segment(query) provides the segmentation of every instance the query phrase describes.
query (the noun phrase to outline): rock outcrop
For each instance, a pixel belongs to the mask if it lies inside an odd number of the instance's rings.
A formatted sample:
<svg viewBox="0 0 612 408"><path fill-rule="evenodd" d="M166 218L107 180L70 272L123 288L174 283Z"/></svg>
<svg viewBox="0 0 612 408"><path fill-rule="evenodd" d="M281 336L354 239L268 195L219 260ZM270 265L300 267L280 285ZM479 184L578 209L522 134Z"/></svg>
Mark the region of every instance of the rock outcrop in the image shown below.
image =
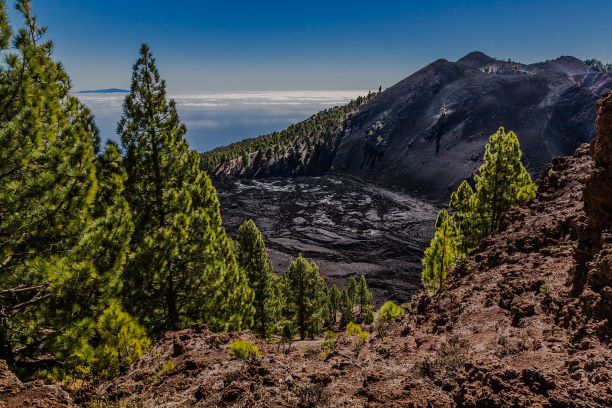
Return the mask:
<svg viewBox="0 0 612 408"><path fill-rule="evenodd" d="M69 394L56 385L46 385L41 381L35 381L26 383L22 383L13 373L9 371L5 362L0 359L0 408L66 408L75 407Z"/></svg>
<svg viewBox="0 0 612 408"><path fill-rule="evenodd" d="M367 327L371 337L364 343L345 334L323 347L321 339L297 342L290 348L256 339L250 333L214 334L199 326L169 334L125 375L98 388L100 398L137 402L149 407L168 406L347 406L356 407L421 406L508 407L612 407L612 350L610 327L610 268L611 262L610 185L612 97L610 93L599 102L598 135L593 145L580 147L573 156L555 159L543 170L537 198L505 214L496 233L481 243L480 247L450 274L446 291L435 294L421 292L405 305L408 313L399 321ZM250 363L228 358L227 347L237 337L247 338L258 344L264 354L260 361Z"/></svg>

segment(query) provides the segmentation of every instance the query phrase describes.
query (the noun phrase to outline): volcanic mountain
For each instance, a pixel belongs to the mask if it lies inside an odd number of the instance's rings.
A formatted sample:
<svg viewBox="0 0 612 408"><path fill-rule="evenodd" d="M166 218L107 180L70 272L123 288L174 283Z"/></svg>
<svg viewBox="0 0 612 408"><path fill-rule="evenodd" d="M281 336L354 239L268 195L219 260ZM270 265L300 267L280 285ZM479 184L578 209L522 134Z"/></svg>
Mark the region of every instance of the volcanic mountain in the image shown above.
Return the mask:
<svg viewBox="0 0 612 408"><path fill-rule="evenodd" d="M501 126L516 132L520 140L526 166L535 176L552 157L571 154L580 144L591 140L594 136L595 102L603 92L612 88L612 73L595 69L578 59L566 56L550 61L528 65L494 59L480 52L473 52L455 62L437 60L381 93L371 95L365 102L346 114L345 121L332 130L328 127L304 126L301 135L299 126L293 130L291 138L281 137L252 139L247 143L239 143L214 151L224 155L224 160L209 165L207 169L212 175L251 177L295 175L317 175L332 172L355 176L382 186L399 188L420 197L446 201L452 189L465 178L470 177L480 165L487 138Z"/></svg>

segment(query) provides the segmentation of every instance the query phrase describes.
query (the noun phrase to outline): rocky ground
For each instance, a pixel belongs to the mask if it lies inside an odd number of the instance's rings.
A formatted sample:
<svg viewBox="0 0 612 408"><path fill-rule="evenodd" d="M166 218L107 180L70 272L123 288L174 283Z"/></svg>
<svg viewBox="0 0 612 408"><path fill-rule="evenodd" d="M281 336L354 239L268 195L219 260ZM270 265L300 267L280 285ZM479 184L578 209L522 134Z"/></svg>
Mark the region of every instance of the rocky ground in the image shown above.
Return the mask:
<svg viewBox="0 0 612 408"><path fill-rule="evenodd" d="M599 106L598 135L592 147L584 146L571 157L555 159L543 172L538 197L504 216L500 229L450 275L447 291L437 294L419 293L406 305L407 313L400 321L366 327L371 336L365 343L341 334L328 353L322 353L319 340L299 343L288 349L254 338L250 333L212 334L202 325L168 335L124 376L98 387L97 396L107 400L133 402L149 407L225 406L246 407L363 407L416 406L515 407L612 407L612 92ZM237 337L250 338L264 351L260 361L251 363L229 358L226 347Z"/></svg>
<svg viewBox="0 0 612 408"><path fill-rule="evenodd" d="M317 263L322 273L333 283L343 285L347 276L364 273L377 301L389 299L405 301L417 290L420 281L422 252L433 236L433 227L437 211L433 205L400 193L389 191L351 177L330 175L323 177L275 178L259 179L228 179L215 181L221 202L224 223L231 234L235 235L240 224L247 218L252 218L264 234L275 272L284 274L291 260L300 253Z"/></svg>
<svg viewBox="0 0 612 408"><path fill-rule="evenodd" d="M5 362L0 360L0 408L62 408L75 406L69 394L58 386L52 385L46 385L41 381L37 381L26 383L22 383L13 373L9 371Z"/></svg>

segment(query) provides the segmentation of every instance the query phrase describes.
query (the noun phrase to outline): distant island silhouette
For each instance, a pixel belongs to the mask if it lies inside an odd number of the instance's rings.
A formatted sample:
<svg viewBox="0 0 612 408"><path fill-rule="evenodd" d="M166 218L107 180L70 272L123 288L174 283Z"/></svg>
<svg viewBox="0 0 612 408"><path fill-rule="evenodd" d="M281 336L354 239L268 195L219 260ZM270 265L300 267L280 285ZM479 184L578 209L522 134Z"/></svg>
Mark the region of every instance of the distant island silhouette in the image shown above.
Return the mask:
<svg viewBox="0 0 612 408"><path fill-rule="evenodd" d="M84 90L76 92L77 93L125 93L129 92L129 90L117 88L107 88L109 89L89 90Z"/></svg>

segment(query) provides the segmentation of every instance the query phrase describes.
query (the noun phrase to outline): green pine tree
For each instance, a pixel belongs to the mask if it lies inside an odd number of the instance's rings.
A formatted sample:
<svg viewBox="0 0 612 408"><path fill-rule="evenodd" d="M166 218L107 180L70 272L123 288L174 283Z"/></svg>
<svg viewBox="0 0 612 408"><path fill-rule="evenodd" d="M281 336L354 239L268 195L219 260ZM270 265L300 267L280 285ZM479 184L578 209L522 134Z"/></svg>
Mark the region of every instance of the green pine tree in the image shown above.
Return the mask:
<svg viewBox="0 0 612 408"><path fill-rule="evenodd" d="M450 207L454 210L452 216L445 210L441 211L436 222L436 233L424 255L422 280L425 285L434 290L442 290L449 270L477 247L480 241L495 231L504 212L535 196L537 188L521 161L521 151L518 139L514 131L506 132L502 127L491 136L486 146L484 161L475 177L476 184L474 190L465 179L451 196Z"/></svg>
<svg viewBox="0 0 612 408"><path fill-rule="evenodd" d="M451 194L450 205L454 211L453 216L458 232L458 258L461 258L468 254L471 250L477 246L481 238L481 234L478 227L478 218L475 213L475 209L476 197L472 188L465 179L459 186L456 191Z"/></svg>
<svg viewBox="0 0 612 408"><path fill-rule="evenodd" d="M275 292L275 286L278 286L277 277L272 270L272 264L268 256L263 236L253 221L249 219L243 222L238 231L237 244L238 242L237 259L239 264L247 274L250 286L254 292L254 299L253 303L255 308L254 325L255 330L263 337L267 336L273 328L274 324L278 321L280 315L282 302Z"/></svg>
<svg viewBox="0 0 612 408"><path fill-rule="evenodd" d="M121 286L121 277L126 259L133 227L130 209L123 195L124 183L127 177L123 168L119 150L114 143L109 143L96 161L97 175L99 186L93 211L94 219L81 237L64 268L55 270L55 275L50 286L52 297L45 315L47 321L58 327L66 326L65 330L57 334L52 345L52 352L63 365L55 371L58 376L91 375L99 370L90 370L94 362L96 344L100 343L100 334L96 327L96 320L113 304L120 308L118 302ZM70 307L71 303L79 304L78 308Z"/></svg>
<svg viewBox="0 0 612 408"><path fill-rule="evenodd" d="M341 293L335 285L330 285L328 291L328 298L330 313L330 327L334 327L338 321L337 317L340 305L340 299Z"/></svg>
<svg viewBox="0 0 612 408"><path fill-rule="evenodd" d="M285 276L287 287L287 298L288 308L291 318L295 324L302 340L308 336L313 336L321 332L322 328L325 309L325 287L326 283L320 274L318 266L301 255L293 260Z"/></svg>
<svg viewBox="0 0 612 408"><path fill-rule="evenodd" d="M346 327L348 323L353 322L354 318L354 303L349 293L348 288L345 288L340 295L339 302L340 320L339 325L339 329L342 330Z"/></svg>
<svg viewBox="0 0 612 408"><path fill-rule="evenodd" d="M80 283L95 276L95 267L76 261L73 253L78 251L84 231L89 231L94 218L91 209L95 204L97 185L94 151L99 142L90 112L69 94L70 80L60 64L52 59L53 43L41 40L47 29L39 26L27 0L19 0L16 7L24 19L24 26L13 35L8 23L4 1L0 2L0 49L5 61L0 71L0 357L27 370L49 369L59 364L52 352L56 335L73 329L74 320L66 321L57 318L57 306L64 310L78 310L82 307L73 295L81 290ZM11 38L13 51L6 49ZM83 278L75 279L75 273L81 273Z"/></svg>
<svg viewBox="0 0 612 408"><path fill-rule="evenodd" d="M38 372L59 377L91 376L93 349L101 341L95 322L116 299L121 283L120 277L132 231L131 214L122 193L125 176L117 147L110 144L98 158L99 134L90 111L69 95L70 81L60 64L52 60L52 43L40 41L46 30L39 26L27 0L17 2L17 9L24 16L25 26L12 38L15 52L5 55L7 64L0 71L0 147L0 356L26 375ZM0 46L4 53L11 34L7 21L4 1L0 1Z"/></svg>
<svg viewBox="0 0 612 408"><path fill-rule="evenodd" d="M135 228L131 244L131 253L126 265L123 298L128 311L138 318L151 332L184 327L193 322L204 322L216 330L245 328L252 324L252 293L245 274L238 266L232 246L221 223L219 204L215 189L207 175L200 170L200 156L195 152L190 150L185 139L186 128L180 121L174 101L166 99L166 85L160 76L148 46L143 45L140 50L140 56L134 66L130 93L126 96L118 129L126 155L125 164L128 175L126 195L132 210Z"/></svg>
<svg viewBox="0 0 612 408"><path fill-rule="evenodd" d="M364 320L368 312L372 307L372 295L370 291L366 282L365 276L362 274L359 280L356 291L356 302L359 306L359 314L360 320Z"/></svg>
<svg viewBox="0 0 612 408"><path fill-rule="evenodd" d="M346 286L347 293L352 303L354 304L356 303L357 287L357 283L354 276L350 276L348 279L347 284L347 288Z"/></svg>
<svg viewBox="0 0 612 408"><path fill-rule="evenodd" d="M436 224L436 228L434 237L425 252L423 260L422 282L431 290L443 290L448 270L455 266L457 251L457 235L454 220L444 208L439 212Z"/></svg>
<svg viewBox="0 0 612 408"><path fill-rule="evenodd" d="M95 330L99 337L99 341L96 347L89 350L92 354L85 359L92 361L89 370L96 378L105 379L112 378L120 374L124 374L132 363L141 357L150 345L150 341L146 335L146 331L128 314L124 311L118 302L113 302L102 312L95 325Z"/></svg>
<svg viewBox="0 0 612 408"><path fill-rule="evenodd" d="M502 214L511 208L517 206L522 202L532 198L536 195L537 186L533 183L529 174L521 162L521 151L519 141L515 133L511 131L506 132L503 127L491 136L485 149L484 162L475 177L476 185L475 192L476 196L474 210L478 217L481 238L490 234L496 229Z"/></svg>

